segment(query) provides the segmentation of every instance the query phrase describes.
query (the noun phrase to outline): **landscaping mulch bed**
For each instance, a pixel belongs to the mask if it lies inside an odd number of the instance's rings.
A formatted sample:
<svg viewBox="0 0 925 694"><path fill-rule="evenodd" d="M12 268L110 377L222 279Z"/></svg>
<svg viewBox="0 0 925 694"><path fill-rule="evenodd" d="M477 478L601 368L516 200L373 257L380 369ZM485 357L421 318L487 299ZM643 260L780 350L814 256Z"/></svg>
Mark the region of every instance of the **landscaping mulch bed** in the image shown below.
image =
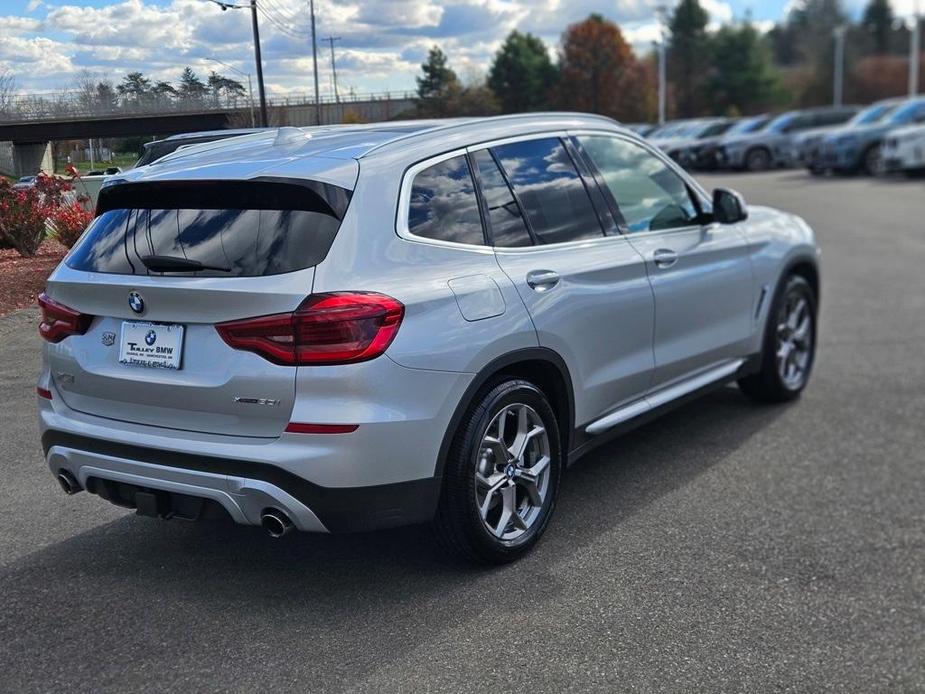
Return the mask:
<svg viewBox="0 0 925 694"><path fill-rule="evenodd" d="M34 306L38 294L44 289L47 277L62 259L67 249L56 241L46 240L42 244L36 256L30 258L20 256L18 252L12 249L0 249L0 317L18 309Z"/></svg>

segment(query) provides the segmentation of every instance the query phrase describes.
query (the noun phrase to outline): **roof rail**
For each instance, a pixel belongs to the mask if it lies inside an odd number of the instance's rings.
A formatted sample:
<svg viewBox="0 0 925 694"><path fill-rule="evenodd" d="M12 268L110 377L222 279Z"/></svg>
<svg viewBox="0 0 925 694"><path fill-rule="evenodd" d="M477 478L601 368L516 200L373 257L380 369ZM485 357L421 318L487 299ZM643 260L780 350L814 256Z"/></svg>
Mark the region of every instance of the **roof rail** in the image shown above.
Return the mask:
<svg viewBox="0 0 925 694"><path fill-rule="evenodd" d="M506 120L514 120L527 119L544 116L593 118L605 121L609 124L615 124L620 125L621 123L612 118L598 114L575 112L551 112L535 112L455 119L448 119L449 122L414 132L400 135L380 143L365 151L361 158L369 155L369 154L398 142L417 137L423 134L430 134L450 130L488 121L494 122Z"/></svg>

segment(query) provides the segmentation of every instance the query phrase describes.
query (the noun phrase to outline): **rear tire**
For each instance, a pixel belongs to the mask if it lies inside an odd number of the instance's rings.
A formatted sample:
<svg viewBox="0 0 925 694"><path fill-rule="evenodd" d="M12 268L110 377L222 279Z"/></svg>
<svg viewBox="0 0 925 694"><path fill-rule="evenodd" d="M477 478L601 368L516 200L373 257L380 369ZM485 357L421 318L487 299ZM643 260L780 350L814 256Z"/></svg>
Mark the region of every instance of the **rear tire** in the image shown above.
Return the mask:
<svg viewBox="0 0 925 694"><path fill-rule="evenodd" d="M808 382L814 361L816 342L816 300L811 285L803 276L791 275L782 282L768 314L762 351L760 371L738 381L739 388L749 397L760 402L786 402L798 397Z"/></svg>
<svg viewBox="0 0 925 694"><path fill-rule="evenodd" d="M544 394L532 383L519 379L503 379L485 387L460 423L446 460L442 495L433 525L438 541L450 554L474 564L503 564L516 560L528 552L541 537L554 510L558 494L563 461L558 424L554 411Z"/></svg>
<svg viewBox="0 0 925 694"><path fill-rule="evenodd" d="M768 170L771 164L771 159L770 152L766 149L762 147L753 149L747 152L745 159L745 169L750 172L760 172Z"/></svg>

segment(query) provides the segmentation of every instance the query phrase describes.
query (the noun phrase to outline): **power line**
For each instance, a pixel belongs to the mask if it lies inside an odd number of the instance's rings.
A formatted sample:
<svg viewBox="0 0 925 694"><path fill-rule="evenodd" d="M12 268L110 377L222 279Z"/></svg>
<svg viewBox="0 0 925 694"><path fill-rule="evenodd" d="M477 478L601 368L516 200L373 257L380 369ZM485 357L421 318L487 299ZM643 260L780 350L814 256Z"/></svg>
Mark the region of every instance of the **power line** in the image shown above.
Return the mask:
<svg viewBox="0 0 925 694"><path fill-rule="evenodd" d="M257 5L258 11L272 24L282 33L293 38L303 39L308 37L308 32L301 31L286 24L277 18L261 5Z"/></svg>
<svg viewBox="0 0 925 694"><path fill-rule="evenodd" d="M298 25L297 19L299 18L299 14L289 14L282 5L278 4L278 0L261 0L264 4L266 10L268 5L270 10L281 20L288 24L296 26Z"/></svg>

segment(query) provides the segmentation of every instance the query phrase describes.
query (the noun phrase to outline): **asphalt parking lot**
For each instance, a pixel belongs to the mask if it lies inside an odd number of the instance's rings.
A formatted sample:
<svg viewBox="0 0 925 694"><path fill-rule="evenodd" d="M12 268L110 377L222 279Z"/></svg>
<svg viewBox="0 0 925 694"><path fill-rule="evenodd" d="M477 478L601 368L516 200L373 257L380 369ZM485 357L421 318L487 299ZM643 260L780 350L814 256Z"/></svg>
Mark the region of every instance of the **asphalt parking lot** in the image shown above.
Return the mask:
<svg viewBox="0 0 925 694"><path fill-rule="evenodd" d="M258 529L217 522L185 524L136 517L87 494L65 498L43 464L34 417L34 381L40 348L32 311L0 318L0 460L0 691L286 691L457 692L512 691L757 692L780 691L925 692L925 236L925 181L815 180L793 171L754 175L700 177L704 184L736 187L754 204L772 204L800 213L815 227L824 253L820 348L814 378L800 402L784 407L752 406L732 387L686 406L594 453L568 471L556 519L537 550L517 565L495 570L465 570L445 562L422 528L358 536L291 536L275 542Z"/></svg>

